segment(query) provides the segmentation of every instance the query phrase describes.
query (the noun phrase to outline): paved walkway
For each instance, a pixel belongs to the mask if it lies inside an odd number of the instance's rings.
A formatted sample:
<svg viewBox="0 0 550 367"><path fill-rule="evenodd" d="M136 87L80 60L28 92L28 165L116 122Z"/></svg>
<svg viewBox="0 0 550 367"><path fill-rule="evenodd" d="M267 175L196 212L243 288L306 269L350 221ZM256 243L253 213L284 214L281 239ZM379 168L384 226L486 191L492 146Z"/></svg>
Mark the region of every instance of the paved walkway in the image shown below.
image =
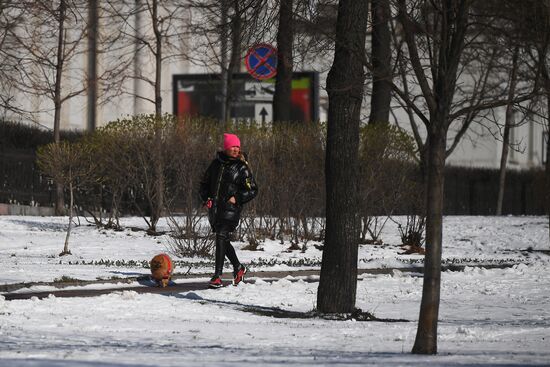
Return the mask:
<svg viewBox="0 0 550 367"><path fill-rule="evenodd" d="M52 295L56 297L92 297L115 292L128 291L133 291L140 293L172 294L200 290L208 289L207 279L209 278L208 274L196 274L194 275L175 275L168 287L164 288L158 286L147 277L126 279L125 282L139 282L139 286L131 285L112 288L96 289L80 289L25 292L18 293L12 292L3 293L2 296L8 301L13 300L30 299L34 297L41 299ZM320 270L295 270L293 271L270 271L248 272L245 282L253 284L258 277L264 281L272 281L290 276L299 279L312 282L318 281ZM422 274L424 268L418 267L410 267L408 268L392 268L358 269L358 274L391 274L396 271ZM40 283L41 286L53 286L58 288L72 286L80 286L92 284L98 284L121 283L120 279L108 282L104 281L92 281L68 283ZM442 266L442 271L463 271L467 265ZM499 268L507 268L516 264L503 264L501 265L477 265L468 267ZM224 284L231 286L231 278L224 278ZM26 287L39 284L27 284ZM23 285L18 285L18 289L23 288ZM15 288L16 284L11 286Z"/></svg>

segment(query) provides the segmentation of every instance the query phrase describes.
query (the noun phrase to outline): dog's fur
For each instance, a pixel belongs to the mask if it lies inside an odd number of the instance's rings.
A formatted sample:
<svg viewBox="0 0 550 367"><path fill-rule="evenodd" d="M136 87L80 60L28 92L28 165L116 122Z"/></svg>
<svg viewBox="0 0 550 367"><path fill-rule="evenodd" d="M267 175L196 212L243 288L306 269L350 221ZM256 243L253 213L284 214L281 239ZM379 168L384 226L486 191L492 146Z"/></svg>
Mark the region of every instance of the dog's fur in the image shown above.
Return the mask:
<svg viewBox="0 0 550 367"><path fill-rule="evenodd" d="M172 260L165 254L157 255L151 260L150 265L152 276L159 286L166 287L168 284L171 278L173 270Z"/></svg>

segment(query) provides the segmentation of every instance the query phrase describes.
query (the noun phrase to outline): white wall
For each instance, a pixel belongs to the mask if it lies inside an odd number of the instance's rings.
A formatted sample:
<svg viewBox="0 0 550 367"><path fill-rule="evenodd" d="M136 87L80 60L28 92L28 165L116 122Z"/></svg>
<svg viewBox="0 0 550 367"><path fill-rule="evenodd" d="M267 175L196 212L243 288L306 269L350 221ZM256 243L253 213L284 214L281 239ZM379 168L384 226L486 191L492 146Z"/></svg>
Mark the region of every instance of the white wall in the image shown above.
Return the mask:
<svg viewBox="0 0 550 367"><path fill-rule="evenodd" d="M461 166L498 168L502 146L499 127L495 125L484 126L479 123L474 123L447 161L448 165ZM142 81L135 83L133 79L127 79L122 88L125 93L113 93L113 98L106 94L101 95L99 99L106 99L105 103L98 106L97 125L102 126L115 119L138 113L154 113L154 103L135 98L134 93L153 100L155 91L152 86ZM513 129L512 139L516 150L510 150L508 163L510 168L529 168L543 165L543 128L540 119L535 118ZM162 88L163 112L169 113L173 112L172 74L218 72L217 67L202 65L180 60L163 63ZM67 101L62 107L61 124L62 129L76 129L81 130L86 128L87 108L86 94ZM332 62L332 51L328 50L322 57L313 56L295 65L302 70L319 70L320 76L321 120L325 120L327 111L326 76ZM84 76L87 69L87 58L84 41L82 54L72 60L63 81L65 85L73 89L78 88L80 83L84 83ZM42 126L53 127L53 106L48 99L26 98L20 95L21 103L30 108L49 109L50 112L36 113L37 120ZM119 57L129 57L133 45L129 44L126 48L110 53L100 54L98 73ZM154 68L155 62L150 53L142 51L139 56L139 71L150 78L154 77ZM402 111L394 111L400 127L411 131L407 115ZM194 50L198 37L193 37L184 42L180 47ZM150 24L145 17L140 21L140 32L151 32ZM363 106L363 117L366 122L371 103L366 97ZM105 33L119 24L114 23L104 23L100 28ZM502 109L494 112L500 125L504 124L504 114ZM194 56L207 60L210 56L202 54ZM196 52L205 53L204 48ZM451 128L450 138L453 133Z"/></svg>

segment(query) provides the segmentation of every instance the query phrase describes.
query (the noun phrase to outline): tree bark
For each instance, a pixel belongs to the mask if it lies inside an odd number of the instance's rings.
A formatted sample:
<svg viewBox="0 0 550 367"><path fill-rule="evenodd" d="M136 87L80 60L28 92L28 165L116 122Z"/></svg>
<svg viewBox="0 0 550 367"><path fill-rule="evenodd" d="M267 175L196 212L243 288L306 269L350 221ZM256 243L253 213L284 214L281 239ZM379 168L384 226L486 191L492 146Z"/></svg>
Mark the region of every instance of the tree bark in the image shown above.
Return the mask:
<svg viewBox="0 0 550 367"><path fill-rule="evenodd" d="M233 83L233 77L234 73L238 72L241 59L242 28L241 10L239 4L240 0L234 0L233 2L234 14L231 23L231 54L228 67L227 68L226 79L227 77L226 88L225 106L224 110L225 112L224 121L229 121L231 118L231 104L234 98Z"/></svg>
<svg viewBox="0 0 550 367"><path fill-rule="evenodd" d="M155 113L157 117L162 116L162 96L161 92L162 60L162 38L159 27L158 4L158 0L153 0L152 5L152 19L153 29L155 36L156 46L155 59L156 57L155 70Z"/></svg>
<svg viewBox="0 0 550 367"><path fill-rule="evenodd" d="M547 109L546 124L546 130L547 134L546 139L546 153L545 176L546 185L545 200L546 212L548 216L549 224L549 245L550 243L550 76L547 63L547 49L550 44L547 36L542 48L538 49L539 55L539 67L542 75L544 92L546 96L546 105Z"/></svg>
<svg viewBox="0 0 550 367"><path fill-rule="evenodd" d="M162 125L162 105L161 86L162 64L162 38L159 27L158 4L158 0L153 0L152 5L152 20L156 43L156 50L155 54L156 58L155 83L155 116L154 137L155 141L154 154L155 200L153 204L150 227L151 232L156 232L156 225L162 214L164 207L164 188L165 184L164 177L164 164L162 150L163 141L162 136L163 132Z"/></svg>
<svg viewBox="0 0 550 367"><path fill-rule="evenodd" d="M389 0L372 0L372 7L371 12L373 21L372 30L372 53L373 75L373 84L371 102L371 109L369 119L369 124L380 123L389 123L392 83L392 72L390 67L391 61L391 35L389 27L390 12L390 7Z"/></svg>
<svg viewBox="0 0 550 367"><path fill-rule="evenodd" d="M74 199L72 178L70 175L69 180L70 201L69 214L69 220L68 227L63 250L60 254L60 256L71 254L69 250L69 240L71 232L72 227L73 213Z"/></svg>
<svg viewBox="0 0 550 367"><path fill-rule="evenodd" d="M293 62L293 45L294 37L293 14L293 0L280 0L279 23L277 37L277 72L275 84L275 91L273 101L273 122L290 121L291 117L291 98L292 84Z"/></svg>
<svg viewBox="0 0 550 367"><path fill-rule="evenodd" d="M229 105L228 101L228 64L227 60L228 46L228 0L220 0L221 23L220 30L220 56L221 66L220 70L221 78L221 88L222 100L223 100L221 108L222 108L220 118L221 122L226 122L228 114L227 107Z"/></svg>
<svg viewBox="0 0 550 367"><path fill-rule="evenodd" d="M417 52L416 44L411 26L411 21L406 14L406 5L404 0L400 4L402 23L405 29L406 40L414 71L422 88L422 92L429 109L430 117L426 125L428 134L427 141L427 168L426 205L426 249L422 298L417 333L412 352L416 354L437 354L437 332L440 296L443 210L444 186L444 177L447 133L451 120L449 115L455 92L458 75L458 70L468 24L468 18L471 1L441 1L434 5L434 11L439 12L438 26L432 47L436 48L437 58L431 68L433 77L433 87L431 87Z"/></svg>
<svg viewBox="0 0 550 367"><path fill-rule="evenodd" d="M357 256L360 225L358 210L358 162L359 130L360 114L365 80L364 63L366 30L368 14L368 1L340 0L338 8L337 29L334 60L327 79L327 89L329 100L326 163L326 232L317 300L317 308L322 313L348 313L353 311L355 307L357 276Z"/></svg>
<svg viewBox="0 0 550 367"><path fill-rule="evenodd" d="M142 11L137 11L134 16L134 22L133 26L136 33L136 37L134 41L133 69L133 92L134 96L133 101L133 112L136 116L140 111L140 100L139 96L142 94L141 89L141 83L140 79L141 75L141 70L140 70L142 62L141 57L140 39L144 36L141 33L143 32L142 15ZM135 9L141 9L141 0L135 0Z"/></svg>
<svg viewBox="0 0 550 367"><path fill-rule="evenodd" d="M547 103L547 119L546 124L547 122L546 130L547 134L546 139L546 162L545 166L546 186L546 209L549 221L549 245L550 243L550 88L546 91Z"/></svg>
<svg viewBox="0 0 550 367"><path fill-rule="evenodd" d="M97 111L97 46L98 24L98 4L97 0L90 0L88 3L88 25L87 29L88 49L88 69L87 82L88 101L87 106L88 110L87 117L87 128L90 132L96 129Z"/></svg>
<svg viewBox="0 0 550 367"><path fill-rule="evenodd" d="M507 162L509 149L509 145L510 131L513 127L514 120L513 99L514 98L517 81L517 64L519 52L519 46L516 46L514 50L508 95L508 103L506 107L505 122L503 137L503 142L500 165L499 178L499 187L497 203L496 215L501 216L504 196L506 175Z"/></svg>
<svg viewBox="0 0 550 367"><path fill-rule="evenodd" d="M446 131L439 128L429 132L427 144L428 152L426 210L427 208L426 223L426 252L425 256L423 288L418 328L412 352L418 354L437 354L437 332L440 296L441 269L443 205L444 177L446 142Z"/></svg>
<svg viewBox="0 0 550 367"><path fill-rule="evenodd" d="M62 103L61 98L61 88L62 76L64 68L64 52L65 30L64 24L66 16L66 4L65 0L61 0L59 5L58 34L57 56L54 92L54 140L58 145L60 141L60 123L61 107ZM63 184L59 182L56 182L56 200L55 211L56 215L64 215L64 191Z"/></svg>

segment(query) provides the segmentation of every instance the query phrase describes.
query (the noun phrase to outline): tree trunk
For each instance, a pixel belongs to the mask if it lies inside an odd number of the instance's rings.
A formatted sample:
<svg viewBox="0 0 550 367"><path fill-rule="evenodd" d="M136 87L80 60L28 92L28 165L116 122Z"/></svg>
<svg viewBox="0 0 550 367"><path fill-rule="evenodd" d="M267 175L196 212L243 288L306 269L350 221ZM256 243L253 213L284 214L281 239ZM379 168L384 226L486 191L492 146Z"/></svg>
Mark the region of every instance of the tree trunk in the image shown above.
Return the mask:
<svg viewBox="0 0 550 367"><path fill-rule="evenodd" d="M156 233L156 225L161 217L164 209L164 191L165 187L164 168L163 145L163 125L160 117L155 120L154 135L154 186L154 193L152 202L149 233Z"/></svg>
<svg viewBox="0 0 550 367"><path fill-rule="evenodd" d="M225 105L224 111L225 111L224 121L229 121L231 118L231 104L234 96L233 85L233 76L235 72L238 72L241 60L242 27L241 11L239 5L240 0L234 0L233 5L234 9L234 13L231 24L231 54L229 64L227 70L226 92Z"/></svg>
<svg viewBox="0 0 550 367"><path fill-rule="evenodd" d="M360 113L363 95L365 76L363 67L368 9L368 1L340 0L338 10L337 29L334 60L327 79L327 89L329 100L326 163L326 232L317 302L318 311L325 313L348 313L353 311L355 307L357 276L357 256L360 225L358 210L358 157Z"/></svg>
<svg viewBox="0 0 550 367"><path fill-rule="evenodd" d="M389 0L372 0L372 7L371 12L373 21L372 30L372 52L373 74L373 85L371 101L371 109L369 119L369 124L380 123L389 123L392 82L391 59L391 49L390 47L391 35L389 27L390 11Z"/></svg>
<svg viewBox="0 0 550 367"><path fill-rule="evenodd" d="M64 66L64 48L65 32L64 23L66 15L66 5L65 0L61 0L59 6L58 40L55 81L54 92L54 140L58 145L60 141L60 118L62 101L61 100L61 85ZM56 182L56 196L55 215L64 215L64 191L63 184L59 182Z"/></svg>
<svg viewBox="0 0 550 367"><path fill-rule="evenodd" d="M134 42L133 67L133 92L134 96L133 103L133 112L136 116L140 111L140 103L141 99L138 97L142 94L141 91L141 83L140 79L141 75L141 67L142 63L141 56L140 40L144 36L140 33L143 32L142 15L142 11L137 11L134 16L134 27L136 36ZM135 0L135 9L141 9L141 0Z"/></svg>
<svg viewBox="0 0 550 367"><path fill-rule="evenodd" d="M424 269L423 291L418 326L415 343L412 352L418 354L437 354L437 331L440 295L441 262L442 246L442 231L444 176L446 145L446 129L442 127L430 130L428 138L428 158L426 207L427 211L426 220L426 251Z"/></svg>
<svg viewBox="0 0 550 367"><path fill-rule="evenodd" d="M273 101L273 122L290 121L291 117L291 98L292 84L293 62L293 42L294 38L293 15L293 0L280 0L279 23L277 34L277 72L275 84L275 91Z"/></svg>
<svg viewBox="0 0 550 367"><path fill-rule="evenodd" d="M547 103L547 119L546 124L547 122L546 131L547 132L546 139L546 162L545 166L546 182L546 209L549 221L549 245L550 243L550 89L546 91Z"/></svg>
<svg viewBox="0 0 550 367"><path fill-rule="evenodd" d="M546 45L543 49L539 50L539 66L541 69L543 81L543 85L544 91L546 95L547 110L546 123L546 165L545 163L546 197L545 204L549 222L549 245L550 243L550 76L548 70L547 59L546 57L547 53L548 39Z"/></svg>
<svg viewBox="0 0 550 367"><path fill-rule="evenodd" d="M432 64L433 87L431 87L418 56L413 34L407 33L407 45L413 56L414 71L422 86L424 97L429 109L430 117L426 126L428 135L427 141L426 232L426 251L424 267L423 291L417 332L412 354L437 354L437 330L439 309L441 278L441 265L443 221L444 179L447 134L450 123L449 116L455 93L460 60L468 27L468 18L471 1L463 1L442 1L439 8L434 4L434 11L439 12L438 27L435 36L438 42L436 47L437 64ZM404 18L404 22L408 27L407 32L411 32L410 19ZM400 1L401 10L406 10L405 1Z"/></svg>
<svg viewBox="0 0 550 367"><path fill-rule="evenodd" d="M155 35L156 47L155 58L156 56L155 75L155 113L157 117L162 117L162 101L161 86L162 64L162 38L159 27L158 6L158 0L153 0L152 7L152 16L153 30Z"/></svg>
<svg viewBox="0 0 550 367"><path fill-rule="evenodd" d="M514 50L512 70L511 72L509 89L508 94L508 103L506 107L505 123L503 135L503 142L500 165L499 178L499 187L497 203L496 215L502 215L502 210L505 187L507 160L508 159L510 131L513 127L514 121L513 98L514 98L517 81L517 63L519 52L519 48L517 45Z"/></svg>
<svg viewBox="0 0 550 367"><path fill-rule="evenodd" d="M161 86L162 64L162 38L159 27L158 8L158 0L153 0L152 16L153 26L156 42L156 50L155 54L156 58L155 87L155 128L154 126L155 142L154 155L155 199L153 203L151 218L150 229L152 233L156 233L156 225L161 216L164 205L164 188L165 184L164 177L164 165L162 151L162 146L163 142L162 135L162 105Z"/></svg>
<svg viewBox="0 0 550 367"><path fill-rule="evenodd" d="M227 56L228 50L228 44L227 40L228 36L228 0L220 0L221 23L220 38L220 47L221 59L220 57L221 65L221 79L222 87L221 85L222 103L222 108L220 118L221 122L226 122L228 113L227 111L228 101L228 68Z"/></svg>
<svg viewBox="0 0 550 367"><path fill-rule="evenodd" d="M72 178L70 178L69 181L70 200L69 215L69 221L68 226L63 252L60 253L60 256L68 255L72 253L69 250L69 240L71 232L72 227L73 213L74 200L73 187Z"/></svg>
<svg viewBox="0 0 550 367"><path fill-rule="evenodd" d="M97 46L98 24L98 4L97 0L90 0L88 4L88 28L87 32L88 44L88 72L87 79L88 83L87 88L88 95L87 128L89 132L95 130L97 117L96 115L97 109Z"/></svg>

